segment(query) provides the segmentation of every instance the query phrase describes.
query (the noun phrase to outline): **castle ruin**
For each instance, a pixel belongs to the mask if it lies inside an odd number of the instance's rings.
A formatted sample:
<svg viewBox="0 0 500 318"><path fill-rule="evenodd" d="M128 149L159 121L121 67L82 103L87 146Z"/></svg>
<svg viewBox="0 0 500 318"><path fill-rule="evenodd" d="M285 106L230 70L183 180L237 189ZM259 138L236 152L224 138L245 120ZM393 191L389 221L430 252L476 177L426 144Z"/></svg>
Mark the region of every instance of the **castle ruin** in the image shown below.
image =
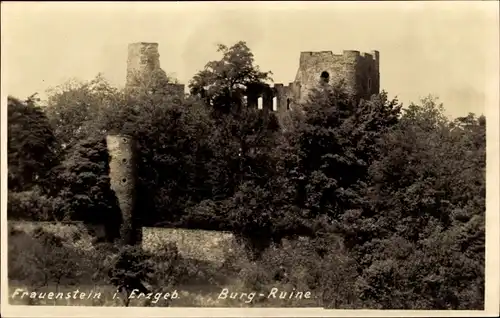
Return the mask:
<svg viewBox="0 0 500 318"><path fill-rule="evenodd" d="M331 51L311 52L301 52L298 70L294 81L286 85L279 83L273 85L251 84L247 87L247 100L249 107L255 107L279 112L289 110L293 104L299 104L304 102L311 90L321 82L327 82L333 84L343 81L348 91L358 99L368 99L374 94L378 94L380 90L380 75L379 68L380 56L378 51L372 51L368 54L353 50L346 50L341 54L335 54ZM126 88L130 90L150 83L154 81L167 81L167 75L160 67L158 43L141 42L129 44L128 49ZM185 84L167 84L171 92L180 96L184 96Z"/></svg>
<svg viewBox="0 0 500 318"><path fill-rule="evenodd" d="M340 54L334 54L330 51L312 52L301 52L298 70L294 81L286 85L279 83L272 85L252 84L248 85L246 95L248 106L283 113L290 109L295 105L304 102L308 95L314 87L323 82L334 84L343 81L348 91L358 99L369 99L373 94L378 94L380 89L379 52L363 53L352 50L347 50ZM108 135L107 140L108 150L111 158L110 163L110 172L111 186L117 196L125 225L134 230L134 242L141 241L141 235L138 231L139 225L134 222L133 212L135 203L135 181L133 141L129 136L119 135ZM185 90L185 85L167 83L168 78L166 73L160 67L158 43L140 42L129 44L127 66L126 89L131 91L137 88L145 87L154 81L166 82L170 92L182 98Z"/></svg>

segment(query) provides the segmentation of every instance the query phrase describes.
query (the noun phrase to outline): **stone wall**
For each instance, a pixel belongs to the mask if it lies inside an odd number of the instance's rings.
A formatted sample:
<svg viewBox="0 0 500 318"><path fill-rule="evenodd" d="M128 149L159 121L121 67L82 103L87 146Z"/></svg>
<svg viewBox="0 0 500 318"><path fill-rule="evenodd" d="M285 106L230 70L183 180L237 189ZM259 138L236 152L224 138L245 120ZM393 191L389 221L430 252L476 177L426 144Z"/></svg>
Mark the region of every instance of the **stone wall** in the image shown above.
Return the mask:
<svg viewBox="0 0 500 318"><path fill-rule="evenodd" d="M142 245L145 250L153 252L159 250L167 243L176 243L180 254L184 257L194 259L214 262L221 264L224 260L224 250L230 250L235 242L233 234L228 232L216 231L194 230L176 228L166 228L142 227L143 237Z"/></svg>
<svg viewBox="0 0 500 318"><path fill-rule="evenodd" d="M235 245L235 240L233 234L229 232L182 229L177 228L142 227L143 237L142 246L146 251L153 252L158 251L167 243L175 243L180 253L183 257L206 261L214 262L220 264L224 261L225 251L230 251ZM82 222L49 222L27 221L10 221L9 219L8 224L9 231L13 229L31 235L38 228L72 242L77 241L82 242L78 245L87 248L92 248L92 238L105 238L105 230L103 226L99 225L89 225Z"/></svg>

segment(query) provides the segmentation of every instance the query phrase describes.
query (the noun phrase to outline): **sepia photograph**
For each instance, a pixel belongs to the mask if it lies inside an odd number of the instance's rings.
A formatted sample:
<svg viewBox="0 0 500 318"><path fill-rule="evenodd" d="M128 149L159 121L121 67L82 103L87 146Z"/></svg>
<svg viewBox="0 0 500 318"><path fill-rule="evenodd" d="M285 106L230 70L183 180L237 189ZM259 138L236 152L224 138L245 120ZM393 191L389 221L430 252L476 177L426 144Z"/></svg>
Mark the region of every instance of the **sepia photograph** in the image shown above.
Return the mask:
<svg viewBox="0 0 500 318"><path fill-rule="evenodd" d="M262 316L498 316L500 307L498 186L499 174L499 9L496 1L208 2L2 2L1 107L2 314L6 317L37 317Z"/></svg>

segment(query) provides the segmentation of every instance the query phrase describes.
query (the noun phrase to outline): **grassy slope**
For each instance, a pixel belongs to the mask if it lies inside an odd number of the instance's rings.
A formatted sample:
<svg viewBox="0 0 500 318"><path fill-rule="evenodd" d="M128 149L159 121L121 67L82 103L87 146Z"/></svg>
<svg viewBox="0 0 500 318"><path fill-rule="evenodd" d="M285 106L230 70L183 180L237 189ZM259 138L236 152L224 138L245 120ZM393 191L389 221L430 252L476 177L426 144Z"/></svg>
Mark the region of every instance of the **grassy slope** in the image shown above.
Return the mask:
<svg viewBox="0 0 500 318"><path fill-rule="evenodd" d="M185 306L190 307L195 306L218 307L260 306L269 307L296 306L318 306L318 302L314 299L290 300L275 299L268 300L263 297L266 301L258 300L258 295L250 305L239 299L216 299L223 288L227 288L231 292L252 292L251 287L245 287L242 278L238 276L238 271L221 268L217 263L205 261L185 259L178 265L185 268L184 277L181 278L181 283L167 290L176 289L179 294L179 298L171 302L170 306ZM52 300L46 299L10 298L10 303L16 305L52 305L75 306L123 306L121 299L112 299L116 289L112 286L101 283L92 284L84 280L79 282L55 284L51 283L38 289L37 292L72 292L78 290L85 292L93 291L101 293L101 297L97 299L62 299ZM23 253L31 244L33 229L31 229L9 235L9 259L17 264L29 264L22 269L30 271L29 259L25 258ZM73 233L78 232L82 233L82 229L77 229L58 231L54 228L50 228L52 233L63 233L64 238L71 241L72 246L82 250L91 250L91 236L84 233L73 242L69 238L74 237ZM9 283L10 296L18 288L28 291L33 291L32 283L12 279ZM277 284L265 284L258 289L268 291L273 287L280 288L285 287ZM129 306L144 306L144 300L132 300ZM167 306L167 301L161 300L150 306ZM151 290L156 293L160 290Z"/></svg>

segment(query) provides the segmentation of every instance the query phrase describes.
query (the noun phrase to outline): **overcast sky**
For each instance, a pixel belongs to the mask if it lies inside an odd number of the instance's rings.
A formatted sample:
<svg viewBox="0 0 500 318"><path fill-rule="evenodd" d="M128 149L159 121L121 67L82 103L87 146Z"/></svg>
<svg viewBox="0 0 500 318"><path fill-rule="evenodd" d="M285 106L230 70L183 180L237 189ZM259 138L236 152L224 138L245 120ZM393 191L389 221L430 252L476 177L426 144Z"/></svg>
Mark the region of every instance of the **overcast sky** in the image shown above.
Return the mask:
<svg viewBox="0 0 500 318"><path fill-rule="evenodd" d="M125 79L128 42L159 42L160 62L163 69L185 83L210 60L220 57L216 52L216 43L233 44L240 40L246 41L254 53L256 62L263 70L271 70L276 83L293 82L298 66L300 51L319 51L330 50L337 54L346 49L365 51L379 50L381 59L381 87L406 104L428 94L439 96L449 114L455 116L464 115L468 112L483 113L493 78L498 78L498 2L387 2L313 2L179 3L91 3L2 3L2 69L4 94L25 97L35 92L43 93L47 88L61 84L70 78L91 79L100 72L115 85L123 86Z"/></svg>

